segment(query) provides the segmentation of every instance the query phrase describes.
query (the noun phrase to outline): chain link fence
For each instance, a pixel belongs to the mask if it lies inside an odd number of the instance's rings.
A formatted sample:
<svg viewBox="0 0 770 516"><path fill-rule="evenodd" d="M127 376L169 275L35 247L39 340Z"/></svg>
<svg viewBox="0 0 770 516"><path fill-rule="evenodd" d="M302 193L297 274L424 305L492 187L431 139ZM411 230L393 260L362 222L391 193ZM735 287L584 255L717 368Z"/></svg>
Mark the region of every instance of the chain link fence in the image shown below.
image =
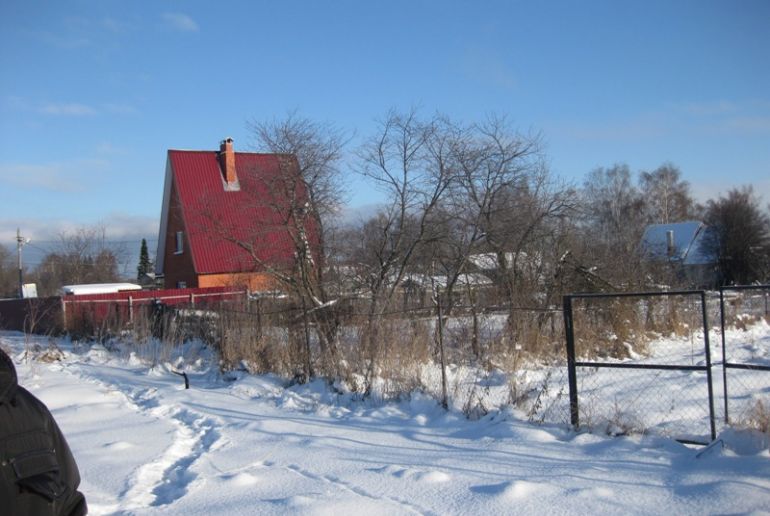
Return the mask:
<svg viewBox="0 0 770 516"><path fill-rule="evenodd" d="M730 423L762 428L770 418L770 342L767 329L769 286L723 288L718 294L695 291L578 295L564 297L564 306L515 306L491 302L485 304L456 301L444 319L443 346L446 353L450 402L471 417L479 417L499 407L514 406L535 423L571 424L611 434L655 433L697 443L712 440L719 425ZM344 379L352 389L375 388L381 398L397 398L417 390L440 397L437 331L439 319L436 303L399 303L381 312L376 326L370 325L369 299L350 297L324 307L308 309L287 296L209 298L197 296L175 305L88 301L67 307L70 330L89 338L128 338L136 348L153 345L159 358L168 354L160 348L198 338L217 350L222 370L238 369L298 377L308 371L315 376ZM322 333L329 320L335 324L333 353L323 348Z"/></svg>
<svg viewBox="0 0 770 516"><path fill-rule="evenodd" d="M759 325L770 323L770 285L724 287L720 289L721 333L721 348L724 357L722 375L724 406L724 423L770 431L770 338L766 333L754 331Z"/></svg>
<svg viewBox="0 0 770 516"><path fill-rule="evenodd" d="M663 292L573 295L564 297L564 310L570 390L570 414L572 424L612 434L643 433L649 432L670 436L685 442L707 442L714 439L716 431L707 299L704 291Z"/></svg>

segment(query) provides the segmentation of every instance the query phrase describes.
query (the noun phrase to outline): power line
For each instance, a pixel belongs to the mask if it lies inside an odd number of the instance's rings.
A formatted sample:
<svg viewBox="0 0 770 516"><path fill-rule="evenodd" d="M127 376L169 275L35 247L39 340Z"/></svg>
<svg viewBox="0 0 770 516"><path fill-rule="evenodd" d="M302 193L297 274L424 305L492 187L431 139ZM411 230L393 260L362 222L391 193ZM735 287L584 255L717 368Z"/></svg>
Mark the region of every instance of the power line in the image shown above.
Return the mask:
<svg viewBox="0 0 770 516"><path fill-rule="evenodd" d="M153 239L143 238L145 239L129 240L104 240L100 243L109 244L121 244L138 243L140 244L142 240L146 240L149 245L152 242L156 242L159 240L157 238ZM36 243L54 245L62 245L65 243L60 240L35 240Z"/></svg>

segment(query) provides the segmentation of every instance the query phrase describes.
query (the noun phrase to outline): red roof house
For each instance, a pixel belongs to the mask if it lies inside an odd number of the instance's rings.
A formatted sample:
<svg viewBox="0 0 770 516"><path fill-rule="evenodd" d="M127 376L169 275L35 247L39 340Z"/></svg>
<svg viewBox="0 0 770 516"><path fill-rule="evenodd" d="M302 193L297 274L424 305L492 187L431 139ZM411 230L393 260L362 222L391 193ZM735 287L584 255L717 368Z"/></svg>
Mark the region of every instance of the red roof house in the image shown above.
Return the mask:
<svg viewBox="0 0 770 516"><path fill-rule="evenodd" d="M296 219L299 206L304 205L306 190L299 176L299 167L295 156L289 155L234 152L231 138L221 142L219 151L198 151L168 150L156 267L156 273L163 274L165 288L200 288L226 286L245 286L254 292L277 289L274 271L285 272L293 268L297 239L306 237L298 233ZM318 240L313 231L310 240Z"/></svg>

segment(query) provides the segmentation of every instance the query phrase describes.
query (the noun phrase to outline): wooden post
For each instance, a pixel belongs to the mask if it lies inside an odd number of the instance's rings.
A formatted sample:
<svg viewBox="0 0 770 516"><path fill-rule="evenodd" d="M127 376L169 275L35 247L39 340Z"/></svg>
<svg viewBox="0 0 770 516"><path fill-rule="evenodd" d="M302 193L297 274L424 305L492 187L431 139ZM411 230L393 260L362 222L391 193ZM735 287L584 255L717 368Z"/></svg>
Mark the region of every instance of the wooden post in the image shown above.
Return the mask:
<svg viewBox="0 0 770 516"><path fill-rule="evenodd" d="M133 305L133 298L130 294L128 297L128 308L129 322L133 323L133 312L134 314Z"/></svg>
<svg viewBox="0 0 770 516"><path fill-rule="evenodd" d="M67 319L66 302L63 297L60 297L61 306L62 318L62 324L63 328L62 328L65 333L68 331L67 324Z"/></svg>
<svg viewBox="0 0 770 516"><path fill-rule="evenodd" d="M440 356L441 375L442 395L442 400L441 405L446 411L448 408L448 396L446 372L446 364L444 348L443 329L443 317L441 300L441 296L440 292L436 292L435 299L437 307L438 341Z"/></svg>

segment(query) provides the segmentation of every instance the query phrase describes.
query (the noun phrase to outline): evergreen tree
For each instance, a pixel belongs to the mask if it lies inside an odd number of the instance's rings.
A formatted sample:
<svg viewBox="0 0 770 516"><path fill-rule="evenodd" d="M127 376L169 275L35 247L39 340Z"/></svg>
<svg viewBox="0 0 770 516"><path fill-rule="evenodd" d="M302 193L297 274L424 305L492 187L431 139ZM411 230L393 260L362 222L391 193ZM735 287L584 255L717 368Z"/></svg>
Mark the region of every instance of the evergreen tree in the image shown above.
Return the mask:
<svg viewBox="0 0 770 516"><path fill-rule="evenodd" d="M137 279L141 280L143 276L151 271L152 266L150 260L147 246L146 239L142 239L140 251L139 263L137 267Z"/></svg>

